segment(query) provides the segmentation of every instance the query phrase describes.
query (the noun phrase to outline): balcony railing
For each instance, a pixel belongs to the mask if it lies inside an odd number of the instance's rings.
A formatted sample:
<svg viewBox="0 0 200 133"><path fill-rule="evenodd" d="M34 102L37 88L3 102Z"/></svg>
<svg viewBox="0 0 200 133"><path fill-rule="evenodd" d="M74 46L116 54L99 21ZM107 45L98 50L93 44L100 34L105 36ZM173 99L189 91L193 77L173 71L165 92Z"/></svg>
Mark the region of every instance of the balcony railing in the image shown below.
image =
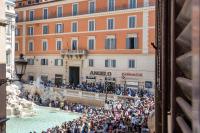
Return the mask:
<svg viewBox="0 0 200 133"><path fill-rule="evenodd" d="M91 14L99 13L110 12L119 11L121 10L134 9L145 7L155 6L155 2L151 2L153 3L144 4L146 3L137 3L137 6L133 8L130 8L129 5L125 5L117 6L115 7L114 11L109 11L107 7L103 8L97 8L93 13L89 13L89 11L87 10L80 12L79 11L77 15L73 15L72 12L66 13L64 13L62 17L58 17L57 14L57 12L56 11L52 12L50 13L52 14L48 14L48 19L59 18L74 16L84 15ZM40 20L45 20L42 15L36 18L35 16L34 20L31 21ZM24 18L20 18L19 17L18 22L21 22L30 21L29 18L26 18L26 20L22 19Z"/></svg>
<svg viewBox="0 0 200 133"><path fill-rule="evenodd" d="M68 49L69 50L61 50L60 54L63 56L70 56L83 55L87 55L87 51L85 50L79 50L81 49L76 50L72 50Z"/></svg>

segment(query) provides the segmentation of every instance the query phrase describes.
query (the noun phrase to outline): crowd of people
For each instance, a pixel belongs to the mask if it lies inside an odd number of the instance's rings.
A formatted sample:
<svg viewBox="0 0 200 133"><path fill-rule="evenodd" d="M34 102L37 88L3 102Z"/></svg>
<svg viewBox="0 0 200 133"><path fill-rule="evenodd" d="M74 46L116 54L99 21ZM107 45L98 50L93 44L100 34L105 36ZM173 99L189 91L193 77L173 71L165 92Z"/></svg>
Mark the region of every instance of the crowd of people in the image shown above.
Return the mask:
<svg viewBox="0 0 200 133"><path fill-rule="evenodd" d="M64 110L74 112L82 113L82 117L72 121L64 122L62 125L51 128L49 128L41 133L148 133L149 130L147 124L148 117L150 113L154 111L154 100L153 95L144 94L143 96L139 95L137 92L134 98L118 101L108 101L108 102L107 106L103 107L87 106L82 104L74 103L62 102L58 100L53 100L48 102L47 106L56 107L58 107ZM40 99L38 95L36 94L37 95L31 97L29 93L28 99L30 97L35 99L36 100Z"/></svg>
<svg viewBox="0 0 200 133"><path fill-rule="evenodd" d="M128 96L134 96L138 93L140 94L138 95L143 95L145 93L150 93L149 91L140 89L138 92L138 88L134 89L131 87L124 87L124 85L117 84L113 84L106 90L105 88L105 84L98 82L94 83L82 82L82 83L77 85L71 84L61 84L57 85L53 83L50 81L44 83L42 82L41 82L44 86L46 88L52 87L56 87L64 89L69 89L85 91L91 92L102 93L106 93L107 90L108 95L109 94L112 94Z"/></svg>

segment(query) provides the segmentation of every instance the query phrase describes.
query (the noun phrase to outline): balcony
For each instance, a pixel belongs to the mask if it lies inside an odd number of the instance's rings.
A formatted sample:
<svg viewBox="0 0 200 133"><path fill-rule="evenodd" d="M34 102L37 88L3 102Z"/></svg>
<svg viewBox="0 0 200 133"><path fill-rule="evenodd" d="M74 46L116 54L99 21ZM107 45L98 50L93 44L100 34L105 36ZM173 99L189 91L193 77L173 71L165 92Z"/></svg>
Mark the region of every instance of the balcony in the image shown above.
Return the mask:
<svg viewBox="0 0 200 133"><path fill-rule="evenodd" d="M43 19L43 18L42 14L41 16L34 17L34 20L33 21L41 20L45 20L59 18L68 17L73 16L86 15L100 13L112 12L125 10L132 9L136 9L140 8L147 7L155 6L155 2L151 2L146 4L142 2L143 3L137 3L137 6L133 8L131 8L127 5L116 6L114 10L115 11L109 11L107 7L103 8L97 8L93 13L89 13L89 11L87 10L80 12L79 11L77 15L73 15L71 12L65 13L64 13L62 17L57 17L57 15L50 15L53 14L57 14L57 12L56 11L51 13L52 14L48 14L48 19ZM28 18L25 20L21 18L18 18L20 19L16 22L22 22L31 21Z"/></svg>
<svg viewBox="0 0 200 133"><path fill-rule="evenodd" d="M69 59L82 59L87 56L87 50L83 50L79 49L75 50L67 49L69 50L61 50L61 52L60 53L63 58L67 57L65 58Z"/></svg>

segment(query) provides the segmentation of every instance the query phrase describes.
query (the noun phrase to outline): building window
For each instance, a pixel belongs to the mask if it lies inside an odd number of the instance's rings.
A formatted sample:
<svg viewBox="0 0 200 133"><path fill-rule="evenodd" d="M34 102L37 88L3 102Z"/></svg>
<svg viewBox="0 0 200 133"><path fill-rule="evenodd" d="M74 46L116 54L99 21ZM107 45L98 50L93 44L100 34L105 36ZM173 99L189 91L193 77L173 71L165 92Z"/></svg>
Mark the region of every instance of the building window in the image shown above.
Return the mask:
<svg viewBox="0 0 200 133"><path fill-rule="evenodd" d="M56 50L61 50L62 48L62 41L60 40L56 40Z"/></svg>
<svg viewBox="0 0 200 133"><path fill-rule="evenodd" d="M57 17L62 17L63 15L63 7L62 6L58 6L57 9Z"/></svg>
<svg viewBox="0 0 200 133"><path fill-rule="evenodd" d="M109 37L111 38L106 38L105 43L105 49L116 49L116 39L113 37Z"/></svg>
<svg viewBox="0 0 200 133"><path fill-rule="evenodd" d="M6 33L7 35L11 35L11 25L10 24L6 26Z"/></svg>
<svg viewBox="0 0 200 133"><path fill-rule="evenodd" d="M34 20L34 11L29 11L29 20L32 21Z"/></svg>
<svg viewBox="0 0 200 133"><path fill-rule="evenodd" d="M107 18L107 29L110 30L114 29L114 19L113 18L109 18L108 20Z"/></svg>
<svg viewBox="0 0 200 133"><path fill-rule="evenodd" d="M43 11L43 19L48 19L48 8L44 8Z"/></svg>
<svg viewBox="0 0 200 133"><path fill-rule="evenodd" d="M136 0L129 0L129 8L136 8L136 4L137 6L136 1Z"/></svg>
<svg viewBox="0 0 200 133"><path fill-rule="evenodd" d="M129 20L128 23L129 21L128 25L130 25L127 27L131 28L135 28L136 26L136 21L135 23L136 19L135 16L131 16L130 18L129 16Z"/></svg>
<svg viewBox="0 0 200 133"><path fill-rule="evenodd" d="M110 67L115 68L116 66L116 60L106 59L105 62L105 67Z"/></svg>
<svg viewBox="0 0 200 133"><path fill-rule="evenodd" d="M19 49L19 43L15 43L15 51L18 51Z"/></svg>
<svg viewBox="0 0 200 133"><path fill-rule="evenodd" d="M128 36L126 39L126 48L129 49L138 49L138 40L137 36Z"/></svg>
<svg viewBox="0 0 200 133"><path fill-rule="evenodd" d="M42 43L42 47L43 51L47 51L48 47L48 42L45 40L43 40Z"/></svg>
<svg viewBox="0 0 200 133"><path fill-rule="evenodd" d="M49 33L49 29L48 25L43 25L43 34L48 34Z"/></svg>
<svg viewBox="0 0 200 133"><path fill-rule="evenodd" d="M128 66L130 68L135 68L135 60L131 59L130 61L129 59Z"/></svg>
<svg viewBox="0 0 200 133"><path fill-rule="evenodd" d="M78 3L74 3L72 7L72 14L73 16L78 15Z"/></svg>
<svg viewBox="0 0 200 133"><path fill-rule="evenodd" d="M34 30L32 26L31 26L29 27L28 28L28 35L33 35L34 34Z"/></svg>
<svg viewBox="0 0 200 133"><path fill-rule="evenodd" d="M19 36L20 35L20 31L19 28L16 28L15 31L15 36Z"/></svg>
<svg viewBox="0 0 200 133"><path fill-rule="evenodd" d="M28 65L34 65L34 59L30 58L27 59Z"/></svg>
<svg viewBox="0 0 200 133"><path fill-rule="evenodd" d="M89 67L94 67L94 60L93 59L89 59L88 62Z"/></svg>
<svg viewBox="0 0 200 133"><path fill-rule="evenodd" d="M31 0L28 0L27 3L29 5L31 5Z"/></svg>
<svg viewBox="0 0 200 133"><path fill-rule="evenodd" d="M56 33L62 33L63 32L63 28L64 28L63 24L56 24Z"/></svg>
<svg viewBox="0 0 200 133"><path fill-rule="evenodd" d="M95 48L95 38L89 38L88 41L88 49L90 50L94 50Z"/></svg>
<svg viewBox="0 0 200 133"><path fill-rule="evenodd" d="M48 59L41 59L41 65L48 65Z"/></svg>
<svg viewBox="0 0 200 133"><path fill-rule="evenodd" d="M96 5L95 1L89 1L89 13L95 13L95 5Z"/></svg>
<svg viewBox="0 0 200 133"><path fill-rule="evenodd" d="M72 22L72 32L77 32L78 30L78 23L76 22Z"/></svg>
<svg viewBox="0 0 200 133"><path fill-rule="evenodd" d="M93 20L89 20L88 23L88 31L94 31L95 29L95 21Z"/></svg>
<svg viewBox="0 0 200 133"><path fill-rule="evenodd" d="M28 46L28 50L31 52L32 52L34 48L33 49L34 45L33 47L33 43L34 42L30 41Z"/></svg>
<svg viewBox="0 0 200 133"><path fill-rule="evenodd" d="M57 66L63 66L63 59L55 59L54 63L56 67Z"/></svg>
<svg viewBox="0 0 200 133"><path fill-rule="evenodd" d="M22 6L22 2L18 2L18 6L21 7Z"/></svg>
<svg viewBox="0 0 200 133"><path fill-rule="evenodd" d="M115 9L115 0L108 0L108 11L114 11Z"/></svg>
<svg viewBox="0 0 200 133"><path fill-rule="evenodd" d="M77 50L78 48L78 40L77 39L73 39L72 41L71 48L73 50Z"/></svg>
<svg viewBox="0 0 200 133"><path fill-rule="evenodd" d="M16 14L16 18L15 19L17 23L19 20L19 16L17 12Z"/></svg>

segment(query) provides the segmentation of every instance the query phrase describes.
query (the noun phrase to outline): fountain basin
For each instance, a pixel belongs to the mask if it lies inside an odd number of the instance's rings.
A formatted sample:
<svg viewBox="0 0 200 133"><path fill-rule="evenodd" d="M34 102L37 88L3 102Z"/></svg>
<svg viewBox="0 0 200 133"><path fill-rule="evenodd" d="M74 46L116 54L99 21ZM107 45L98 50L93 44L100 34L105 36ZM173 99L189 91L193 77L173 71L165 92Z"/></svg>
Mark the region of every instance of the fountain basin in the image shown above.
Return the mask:
<svg viewBox="0 0 200 133"><path fill-rule="evenodd" d="M54 108L37 106L36 109L36 115L34 115L31 117L10 117L10 120L8 121L7 122L6 132L9 133L28 133L31 131L35 131L38 133L42 133L40 132L45 131L49 128L58 125L60 126L63 122L68 121L79 118L81 115L82 114L68 112L58 109Z"/></svg>

